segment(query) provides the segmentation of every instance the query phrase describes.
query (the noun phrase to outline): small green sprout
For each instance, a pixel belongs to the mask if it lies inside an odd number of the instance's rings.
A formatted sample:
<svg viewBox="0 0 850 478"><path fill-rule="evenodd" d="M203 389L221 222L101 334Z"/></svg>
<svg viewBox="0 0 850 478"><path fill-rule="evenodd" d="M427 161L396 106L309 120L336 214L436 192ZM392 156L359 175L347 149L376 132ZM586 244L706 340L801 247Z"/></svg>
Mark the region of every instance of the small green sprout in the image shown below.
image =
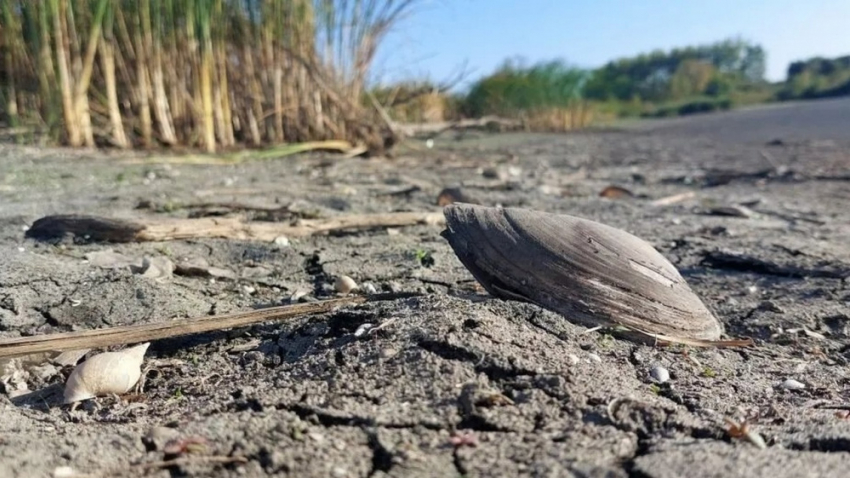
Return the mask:
<svg viewBox="0 0 850 478"><path fill-rule="evenodd" d="M430 251L426 251L422 249L417 249L415 252L415 257L417 262L424 267L430 267L434 265L435 261Z"/></svg>

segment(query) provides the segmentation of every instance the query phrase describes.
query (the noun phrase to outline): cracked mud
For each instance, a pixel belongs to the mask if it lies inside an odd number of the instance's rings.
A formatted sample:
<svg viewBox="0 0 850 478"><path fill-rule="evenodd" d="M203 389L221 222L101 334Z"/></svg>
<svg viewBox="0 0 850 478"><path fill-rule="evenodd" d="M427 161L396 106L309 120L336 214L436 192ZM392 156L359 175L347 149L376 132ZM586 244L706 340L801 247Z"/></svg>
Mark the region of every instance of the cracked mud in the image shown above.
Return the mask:
<svg viewBox="0 0 850 478"><path fill-rule="evenodd" d="M417 297L345 308L324 315L154 342L146 355L143 393L91 400L73 412L59 404L68 367L3 361L0 401L0 476L48 476L60 465L95 476L283 476L384 477L477 476L670 477L845 476L850 465L850 193L850 140L822 136L812 127L788 129L795 107L730 113L716 129L717 117L687 119L639 129L559 135L445 135L433 150L407 152L394 159L345 159L317 154L229 166L121 164L133 155L0 146L0 337L52 333L222 313L331 296L334 276L345 274L380 291L419 292ZM636 344L599 331L591 332L535 305L493 299L482 292L432 225L368 231L271 243L225 240L201 240L109 245L72 237L48 243L24 239L24 227L47 213L85 213L133 219L222 213L220 209L189 208L200 203L248 204L264 211L287 205L290 214L325 217L349 213L434 210L441 189L457 186L483 204L526 207L581 216L622 228L651 242L676 266L733 337L753 337L757 346L744 349L690 349ZM164 257L176 264L206 263L207 272L151 279L128 267L106 267L84 257L108 249L133 259ZM153 466L167 458L158 437L204 438L204 446L171 465ZM743 421L765 440L766 450L730 434L726 418ZM635 195L612 199L598 195L609 184L629 188ZM752 215L712 215L712 208L744 205ZM670 205L652 206L655 199L690 192L696 196ZM670 371L670 381L656 384L648 372L658 364ZM208 457L244 457L244 463L216 463ZM802 390L782 388L788 378L804 384Z"/></svg>

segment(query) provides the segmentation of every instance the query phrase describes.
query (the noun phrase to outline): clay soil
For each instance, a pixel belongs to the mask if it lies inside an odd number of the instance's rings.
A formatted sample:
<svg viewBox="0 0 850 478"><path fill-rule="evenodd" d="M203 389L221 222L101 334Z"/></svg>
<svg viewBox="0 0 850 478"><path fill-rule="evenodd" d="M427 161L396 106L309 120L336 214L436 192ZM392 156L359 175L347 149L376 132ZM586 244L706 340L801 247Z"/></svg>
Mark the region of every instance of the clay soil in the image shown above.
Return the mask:
<svg viewBox="0 0 850 478"><path fill-rule="evenodd" d="M242 476L389 477L532 476L621 477L847 477L850 463L850 100L785 105L568 135L448 133L436 138L434 149L403 150L396 158L346 159L330 154L311 154L230 165L157 164L147 155L0 145L0 338L44 334L224 313L332 297L334 276L345 274L380 291L416 292L416 297L345 307L325 315L153 342L146 356L142 392L88 401L73 411L61 404L63 383L70 370L38 358L3 362L0 402L0 477L39 477L70 470L85 476ZM457 185L475 202L577 215L624 229L654 244L678 269L723 324L727 338L752 337L754 347L710 349L641 345L570 323L566 318L532 305L495 299L482 292L435 226L421 225L267 242L215 239L119 244L93 243L80 236L45 242L25 238L26 227L43 215L72 212L143 220L229 213L258 221L396 211L438 211L437 194ZM114 257L208 264L198 275L148 276ZM730 418L764 440L764 450L725 420ZM695 196L669 205L652 205L655 199L692 192ZM633 196L600 197L610 184L630 190ZM670 380L659 384L649 372L658 366L669 370Z"/></svg>

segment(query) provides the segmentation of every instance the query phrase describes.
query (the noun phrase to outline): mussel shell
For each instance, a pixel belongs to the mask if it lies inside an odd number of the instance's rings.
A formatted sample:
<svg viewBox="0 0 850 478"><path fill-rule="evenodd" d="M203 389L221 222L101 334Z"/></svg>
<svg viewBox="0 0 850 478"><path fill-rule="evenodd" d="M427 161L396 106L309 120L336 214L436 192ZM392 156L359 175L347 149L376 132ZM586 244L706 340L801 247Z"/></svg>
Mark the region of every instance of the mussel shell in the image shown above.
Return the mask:
<svg viewBox="0 0 850 478"><path fill-rule="evenodd" d="M515 208L496 208L456 203L443 208L448 225L443 234L460 260L488 292L499 298L528 301L561 314L570 321L587 326L624 326L630 330L684 339L717 340L722 332L721 325L687 284L675 267L648 243L622 230L582 218Z"/></svg>

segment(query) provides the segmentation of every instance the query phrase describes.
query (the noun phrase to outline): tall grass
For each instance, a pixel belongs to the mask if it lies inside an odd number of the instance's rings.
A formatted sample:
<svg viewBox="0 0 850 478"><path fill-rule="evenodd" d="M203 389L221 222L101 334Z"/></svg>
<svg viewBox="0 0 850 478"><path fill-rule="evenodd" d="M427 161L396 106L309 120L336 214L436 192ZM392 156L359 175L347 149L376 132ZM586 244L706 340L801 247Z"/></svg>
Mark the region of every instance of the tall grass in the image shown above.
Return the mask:
<svg viewBox="0 0 850 478"><path fill-rule="evenodd" d="M413 0L0 0L0 33L2 117L11 125L34 124L70 146L114 145L121 148L172 145L199 147L209 152L239 144L255 145L341 138L375 149L382 149L390 134L378 115L360 100L375 51L388 30L414 8Z"/></svg>
<svg viewBox="0 0 850 478"><path fill-rule="evenodd" d="M583 87L589 76L587 71L572 67L561 61L551 61L528 66L508 62L493 74L477 82L470 90L464 102L463 111L467 116L477 117L487 115L495 115L523 120L533 130L566 130L586 126L590 121L590 110L582 97Z"/></svg>
<svg viewBox="0 0 850 478"><path fill-rule="evenodd" d="M449 119L456 119L452 110L453 106L451 98L445 92L445 87L428 81L405 81L386 86L379 86L374 88L369 92L387 111L390 117L395 121L406 123L440 122Z"/></svg>

